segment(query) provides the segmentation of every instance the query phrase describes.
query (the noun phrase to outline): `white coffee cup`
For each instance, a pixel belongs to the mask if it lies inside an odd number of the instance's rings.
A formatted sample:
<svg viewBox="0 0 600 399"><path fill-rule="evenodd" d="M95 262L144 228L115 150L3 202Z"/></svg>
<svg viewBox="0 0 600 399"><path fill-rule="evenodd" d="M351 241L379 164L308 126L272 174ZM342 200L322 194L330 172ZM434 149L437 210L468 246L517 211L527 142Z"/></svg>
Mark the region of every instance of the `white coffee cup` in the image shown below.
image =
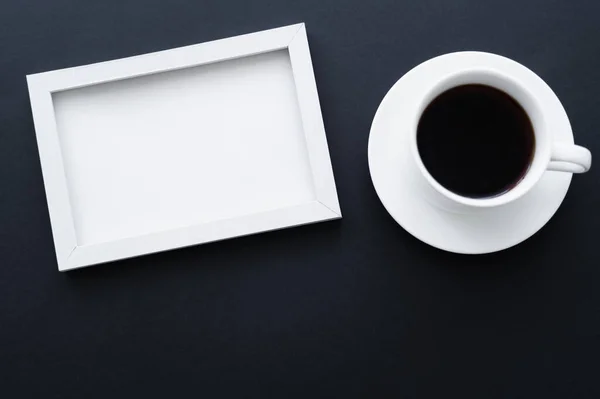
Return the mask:
<svg viewBox="0 0 600 399"><path fill-rule="evenodd" d="M477 53L471 52L472 64L465 68L464 61L452 72L422 84L428 87L418 91L420 97L411 99L417 104L412 113L410 147L421 185L427 200L444 209L456 212L466 212L505 205L517 200L533 188L547 171L570 173L585 173L591 168L591 154L588 149L571 143L555 141L554 127L548 123L549 114L555 108L548 102L554 99L544 97L539 87L545 83L538 76L520 64L508 59L502 63L488 61L499 56L487 53ZM516 186L501 195L483 198L471 198L462 196L449 190L436 181L427 170L420 157L417 145L417 128L422 114L427 106L438 96L449 89L466 84L482 84L498 89L508 94L520 104L528 115L532 123L535 137L535 151L528 171ZM443 57L451 58L452 54Z"/></svg>

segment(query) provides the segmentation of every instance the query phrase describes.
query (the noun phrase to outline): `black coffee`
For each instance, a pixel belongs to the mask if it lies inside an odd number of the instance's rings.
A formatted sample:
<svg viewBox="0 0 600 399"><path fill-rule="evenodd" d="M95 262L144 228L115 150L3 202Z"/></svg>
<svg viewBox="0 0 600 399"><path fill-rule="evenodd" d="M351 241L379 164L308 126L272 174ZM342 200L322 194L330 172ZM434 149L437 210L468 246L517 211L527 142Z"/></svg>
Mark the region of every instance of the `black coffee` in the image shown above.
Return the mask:
<svg viewBox="0 0 600 399"><path fill-rule="evenodd" d="M525 175L532 160L535 147L535 138L532 123L522 106L509 95L497 89L488 86L475 84L455 87L441 94L430 103L424 111L418 124L417 141L419 154L426 168L435 180L449 190L462 196L477 198L497 196L513 188Z"/></svg>

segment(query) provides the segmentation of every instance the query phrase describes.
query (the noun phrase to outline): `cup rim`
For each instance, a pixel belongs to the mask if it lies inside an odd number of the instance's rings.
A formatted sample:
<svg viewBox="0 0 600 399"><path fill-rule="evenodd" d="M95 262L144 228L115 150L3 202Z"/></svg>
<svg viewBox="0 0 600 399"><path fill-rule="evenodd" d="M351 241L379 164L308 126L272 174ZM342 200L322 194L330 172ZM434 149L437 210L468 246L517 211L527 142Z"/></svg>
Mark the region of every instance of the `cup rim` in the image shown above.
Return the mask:
<svg viewBox="0 0 600 399"><path fill-rule="evenodd" d="M443 93L453 88L470 84L482 84L503 91L520 104L532 122L532 117L522 102L517 100L514 95L499 85L479 82L474 76L485 76L493 80L507 83L518 89L530 102L540 115L541 106L534 94L528 89L526 84L496 69L483 66L478 66L453 72L438 80L427 90L417 103L415 118L412 122L411 131L410 150L421 174L436 191L451 201L467 206L479 208L488 208L503 205L516 200L526 194L542 177L550 160L550 140L537 140L542 133L540 127L533 126L534 134L536 138L536 147L541 144L543 148L535 150L533 159L530 164L526 173L514 187L503 193L489 197L477 198L468 197L455 193L443 186L432 176L423 163L419 152L417 143L418 125L427 106L436 98Z"/></svg>

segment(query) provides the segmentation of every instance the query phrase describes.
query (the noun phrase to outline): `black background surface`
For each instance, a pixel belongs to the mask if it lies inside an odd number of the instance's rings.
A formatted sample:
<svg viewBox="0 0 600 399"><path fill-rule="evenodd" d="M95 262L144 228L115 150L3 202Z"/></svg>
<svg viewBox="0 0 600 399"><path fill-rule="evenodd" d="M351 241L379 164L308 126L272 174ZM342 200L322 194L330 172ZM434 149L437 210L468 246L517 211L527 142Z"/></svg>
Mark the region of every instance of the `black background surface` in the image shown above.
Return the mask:
<svg viewBox="0 0 600 399"><path fill-rule="evenodd" d="M570 116L577 142L600 154L600 3L596 0L537 0L521 1L459 0L395 1L155 0L5 0L0 3L0 398L304 397L367 397L600 398L600 336L599 167L584 176L576 176L563 206L548 225L526 243L497 254L473 257L445 253L419 242L397 225L380 204L370 181L366 153L370 124L377 107L389 87L409 69L432 56L459 50L484 50L508 56L532 68L555 90ZM344 219L180 250L64 273L57 269L25 78L26 74L108 60L301 22L306 22L334 170Z"/></svg>

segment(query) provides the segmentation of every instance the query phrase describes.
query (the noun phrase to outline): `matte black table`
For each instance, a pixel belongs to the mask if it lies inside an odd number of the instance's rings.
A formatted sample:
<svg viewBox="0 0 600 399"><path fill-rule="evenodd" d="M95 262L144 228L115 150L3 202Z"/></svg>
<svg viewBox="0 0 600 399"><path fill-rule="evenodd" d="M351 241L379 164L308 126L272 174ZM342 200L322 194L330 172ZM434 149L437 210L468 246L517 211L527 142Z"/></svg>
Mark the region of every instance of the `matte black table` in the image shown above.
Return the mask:
<svg viewBox="0 0 600 399"><path fill-rule="evenodd" d="M445 253L419 242L397 225L380 204L370 181L366 153L370 125L377 106L391 85L409 69L430 57L457 50L482 50L509 56L534 70L555 90L570 116L577 142L600 155L600 3L596 0L528 0L524 1L440 0L348 1L195 0L4 0L0 8L0 398L361 397L600 398L600 258L598 235L600 224L600 167L575 178L563 206L545 228L520 246L495 254L473 257ZM67 273L58 273L25 79L26 74L118 58L301 22L306 22L335 175L344 216L342 220L163 253Z"/></svg>

